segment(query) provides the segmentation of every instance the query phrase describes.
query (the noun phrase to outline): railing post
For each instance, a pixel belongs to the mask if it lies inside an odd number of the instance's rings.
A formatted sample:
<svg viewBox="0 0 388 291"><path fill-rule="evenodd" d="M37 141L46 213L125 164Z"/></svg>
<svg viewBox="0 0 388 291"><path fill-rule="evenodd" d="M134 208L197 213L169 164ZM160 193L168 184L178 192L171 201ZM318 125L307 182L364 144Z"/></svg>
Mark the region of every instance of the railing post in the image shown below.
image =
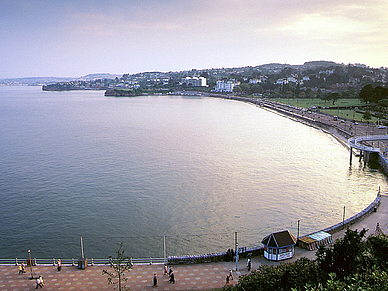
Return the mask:
<svg viewBox="0 0 388 291"><path fill-rule="evenodd" d="M53 266L55 266L55 258L53 258Z"/></svg>
<svg viewBox="0 0 388 291"><path fill-rule="evenodd" d="M91 266L94 266L94 261L92 257L91 262Z"/></svg>
<svg viewBox="0 0 388 291"><path fill-rule="evenodd" d="M76 265L74 263L74 258L72 258L72 266Z"/></svg>
<svg viewBox="0 0 388 291"><path fill-rule="evenodd" d="M37 264L37 261L35 257L34 259L34 266L38 265Z"/></svg>
<svg viewBox="0 0 388 291"><path fill-rule="evenodd" d="M18 259L16 258L15 263L16 267L18 264Z"/></svg>
<svg viewBox="0 0 388 291"><path fill-rule="evenodd" d="M150 257L150 265L152 265L152 257Z"/></svg>

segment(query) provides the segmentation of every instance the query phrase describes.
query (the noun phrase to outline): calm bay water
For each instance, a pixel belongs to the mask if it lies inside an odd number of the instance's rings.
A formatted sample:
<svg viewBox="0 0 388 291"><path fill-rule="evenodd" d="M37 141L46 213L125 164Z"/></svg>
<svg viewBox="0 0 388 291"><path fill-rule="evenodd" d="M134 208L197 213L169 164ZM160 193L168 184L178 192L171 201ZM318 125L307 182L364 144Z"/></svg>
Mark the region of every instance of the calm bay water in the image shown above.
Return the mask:
<svg viewBox="0 0 388 291"><path fill-rule="evenodd" d="M374 199L379 186L386 188L387 180L379 170L369 168L355 162L349 169L349 152L333 138L321 132L251 105L222 99L151 96L131 98L106 98L101 91L42 92L40 87L0 87L0 258L26 257L28 248L34 257L47 258L53 257L78 258L80 254L80 236L84 237L85 255L90 258L106 257L114 254L119 242L124 242L126 254L135 257L163 257L163 237L166 237L167 255L200 254L223 251L234 246L234 232L239 231L239 246L259 246L262 238L273 231L288 229L296 235L298 219L301 226L301 234L307 234L342 221L344 205L347 218L360 211Z"/></svg>

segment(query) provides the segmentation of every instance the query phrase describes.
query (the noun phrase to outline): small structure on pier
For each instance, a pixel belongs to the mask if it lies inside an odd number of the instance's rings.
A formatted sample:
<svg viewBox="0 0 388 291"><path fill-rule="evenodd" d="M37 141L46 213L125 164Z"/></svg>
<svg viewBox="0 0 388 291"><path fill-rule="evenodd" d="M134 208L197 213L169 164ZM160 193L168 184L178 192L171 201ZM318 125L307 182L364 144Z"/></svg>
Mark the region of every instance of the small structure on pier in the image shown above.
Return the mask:
<svg viewBox="0 0 388 291"><path fill-rule="evenodd" d="M276 261L292 258L294 254L294 247L297 241L294 235L291 234L288 230L284 230L276 233L273 233L267 236L261 241L264 246L264 257L269 260Z"/></svg>
<svg viewBox="0 0 388 291"><path fill-rule="evenodd" d="M321 231L302 237L298 238L298 242L297 242L299 247L312 251L317 249L322 246L325 246L331 243L332 243L332 235L328 233L323 231Z"/></svg>

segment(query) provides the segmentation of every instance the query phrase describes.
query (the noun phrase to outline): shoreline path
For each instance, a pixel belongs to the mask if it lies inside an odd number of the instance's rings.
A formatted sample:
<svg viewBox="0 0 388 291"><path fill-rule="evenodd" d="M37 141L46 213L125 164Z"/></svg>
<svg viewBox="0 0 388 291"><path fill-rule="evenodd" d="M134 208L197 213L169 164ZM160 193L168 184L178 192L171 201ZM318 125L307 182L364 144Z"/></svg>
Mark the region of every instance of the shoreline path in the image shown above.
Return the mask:
<svg viewBox="0 0 388 291"><path fill-rule="evenodd" d="M224 262L184 265L172 265L176 280L176 284L170 284L167 275L163 275L164 271L164 265L134 265L132 270L127 274L128 284L132 291L151 290L209 290L218 288L222 288L225 284L226 277L231 269L233 270L234 280L231 280L231 284L237 283L238 277L248 273L247 266L247 259L240 259L238 265L238 272L235 271L236 262ZM62 266L62 271L58 272L56 266L39 265L33 267L33 274L34 278L40 275L44 278L45 285L42 289L47 290L113 290L113 285L108 285L107 276L102 274L102 269L109 269L109 266L103 266L99 265L89 266L83 270L78 269L77 266ZM25 274L18 274L18 267L14 265L0 265L0 290L5 291L15 290L20 291L35 290L36 285L35 280L30 280L31 273L27 266ZM383 233L388 233L388 194L382 194L381 199L381 203L376 212L374 212L350 226L350 229L368 229L367 235L374 233L378 222ZM291 262L304 257L311 259L315 259L315 251L309 251L296 247L294 257L281 262ZM252 270L257 269L261 265L276 265L280 263L266 260L263 256L252 257ZM333 240L343 237L345 231L343 230L333 235ZM153 275L155 272L158 277L158 283L157 287L153 287Z"/></svg>
<svg viewBox="0 0 388 291"><path fill-rule="evenodd" d="M234 280L231 280L231 284L237 283L238 277L248 273L246 259L241 259L238 263L238 271L234 271L236 266L235 262L224 262L184 265L171 265L175 275L176 284L170 284L167 275L163 275L164 271L164 265L134 265L132 270L127 275L128 281L127 285L134 291L141 290L208 290L222 288L225 284L229 270L233 270ZM56 266L39 265L33 267L33 274L34 278L40 275L43 277L45 284L43 288L45 290L114 290L113 285L108 285L107 276L102 274L102 269L110 269L109 266L102 266L98 265L90 266L83 270L79 270L76 266L62 266L62 271L58 272ZM0 290L5 291L15 290L20 291L35 290L36 286L35 279L30 281L31 273L27 266L25 274L18 274L18 266L12 265L0 265ZM355 230L368 229L367 236L375 232L377 222L384 233L388 234L388 193L381 192L381 202L376 212L374 212L353 224L349 228ZM292 262L303 257L311 259L315 259L315 251L309 251L296 247L294 258L279 262L268 261L262 256L252 258L252 270L257 269L261 265L276 265L282 262ZM333 241L344 236L345 230L333 234ZM158 283L157 287L153 287L153 274L157 273L158 279ZM362 135L362 125L358 130L358 135ZM365 126L365 133L367 133L367 127ZM343 139L343 137L337 136L337 138Z"/></svg>

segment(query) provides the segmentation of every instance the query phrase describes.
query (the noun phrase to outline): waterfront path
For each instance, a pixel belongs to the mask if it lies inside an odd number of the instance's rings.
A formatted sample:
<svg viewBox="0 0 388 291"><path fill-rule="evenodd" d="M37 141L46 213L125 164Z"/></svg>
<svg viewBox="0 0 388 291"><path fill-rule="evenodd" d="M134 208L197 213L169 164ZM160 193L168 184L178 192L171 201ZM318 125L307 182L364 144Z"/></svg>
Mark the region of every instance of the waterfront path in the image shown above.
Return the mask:
<svg viewBox="0 0 388 291"><path fill-rule="evenodd" d="M128 286L133 290L209 290L223 287L230 269L233 269L234 279L230 282L233 284L237 283L238 277L248 272L246 266L246 259L241 259L238 264L238 272L234 271L236 266L235 262L225 262L185 265L173 265L172 268L174 272L176 280L176 284L169 284L167 275L163 275L163 265L135 265L128 275ZM107 280L107 276L102 274L102 269L109 269L109 267L96 265L90 266L83 270L79 270L76 266L63 266L61 272L57 272L56 266L42 266L33 266L33 277L40 275L44 278L45 283L44 290L113 290L113 285L108 285ZM0 290L5 291L20 291L35 290L36 285L34 280L30 280L31 273L28 267L26 269L27 273L20 275L18 273L18 267L13 265L0 265ZM367 236L375 232L377 222L384 233L388 234L388 195L382 194L380 207L374 212L349 227L352 229L356 229L360 230L364 228L368 229ZM311 259L315 259L315 252L302 249L296 248L294 258L282 262L291 262L303 257ZM275 265L280 263L267 260L261 256L252 258L252 270L256 269L261 265ZM152 287L152 279L155 272L158 277L158 287ZM333 235L334 240L343 236L345 231L341 231ZM258 243L261 239L262 238L258 238Z"/></svg>

